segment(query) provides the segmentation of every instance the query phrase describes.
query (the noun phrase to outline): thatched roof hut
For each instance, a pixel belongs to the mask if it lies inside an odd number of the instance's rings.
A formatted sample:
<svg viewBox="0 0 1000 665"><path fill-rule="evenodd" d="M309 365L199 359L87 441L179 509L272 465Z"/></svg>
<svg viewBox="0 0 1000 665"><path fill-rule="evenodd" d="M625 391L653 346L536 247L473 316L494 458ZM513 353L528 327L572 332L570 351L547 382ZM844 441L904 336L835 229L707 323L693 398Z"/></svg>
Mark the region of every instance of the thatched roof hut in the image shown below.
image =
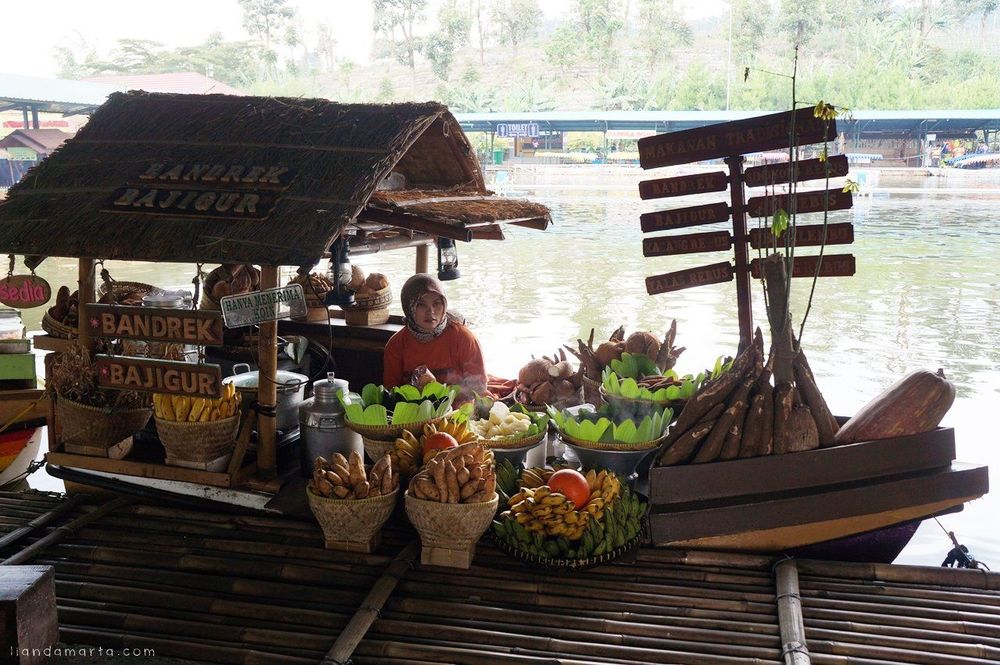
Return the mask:
<svg viewBox="0 0 1000 665"><path fill-rule="evenodd" d="M361 244L371 237L386 238L502 238L501 221L542 229L550 222L548 210L542 205L491 197L466 137L446 107L436 103L378 105L334 103L326 100L130 92L115 94L95 112L86 126L15 186L0 207L0 252L20 254L181 262L241 262L274 265L313 265L345 229Z"/></svg>

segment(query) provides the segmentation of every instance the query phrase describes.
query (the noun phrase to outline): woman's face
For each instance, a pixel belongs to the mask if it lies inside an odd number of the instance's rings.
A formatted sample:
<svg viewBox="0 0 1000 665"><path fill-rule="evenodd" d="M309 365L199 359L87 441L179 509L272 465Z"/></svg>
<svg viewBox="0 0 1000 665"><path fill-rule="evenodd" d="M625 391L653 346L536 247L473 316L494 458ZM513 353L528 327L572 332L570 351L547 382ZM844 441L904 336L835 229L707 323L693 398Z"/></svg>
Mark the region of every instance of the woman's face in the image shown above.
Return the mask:
<svg viewBox="0 0 1000 665"><path fill-rule="evenodd" d="M421 331L427 333L433 332L444 319L446 314L446 307L444 299L438 294L429 292L424 294L416 301L413 312L414 322Z"/></svg>

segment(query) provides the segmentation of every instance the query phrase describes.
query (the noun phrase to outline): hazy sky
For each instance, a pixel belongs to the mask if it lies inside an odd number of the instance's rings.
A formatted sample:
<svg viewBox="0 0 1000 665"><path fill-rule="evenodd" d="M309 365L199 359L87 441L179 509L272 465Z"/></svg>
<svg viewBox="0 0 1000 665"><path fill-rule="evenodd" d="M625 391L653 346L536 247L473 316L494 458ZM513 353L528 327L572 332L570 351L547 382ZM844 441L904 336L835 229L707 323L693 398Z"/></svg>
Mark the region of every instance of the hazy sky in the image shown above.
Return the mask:
<svg viewBox="0 0 1000 665"><path fill-rule="evenodd" d="M40 29L4 30L1 48L0 71L31 76L54 77L58 67L52 52L57 45L79 43L80 36L103 56L118 39L127 38L155 40L171 47L199 44L212 32L220 31L227 40L246 39L240 8L236 0L172 0L168 2L138 2L134 0L48 0L39 4L44 14L35 25ZM316 25L327 21L333 28L339 56L362 62L368 61L371 48L372 9L370 0L293 0L288 4L296 6L307 44L314 43ZM723 11L723 0L679 0L678 5L686 9L691 19ZM555 17L568 11L573 0L539 0L546 17ZM23 11L27 20L32 4L3 0L4 16L10 18ZM436 7L440 0L431 0L431 6ZM427 15L432 16L437 12L432 9Z"/></svg>

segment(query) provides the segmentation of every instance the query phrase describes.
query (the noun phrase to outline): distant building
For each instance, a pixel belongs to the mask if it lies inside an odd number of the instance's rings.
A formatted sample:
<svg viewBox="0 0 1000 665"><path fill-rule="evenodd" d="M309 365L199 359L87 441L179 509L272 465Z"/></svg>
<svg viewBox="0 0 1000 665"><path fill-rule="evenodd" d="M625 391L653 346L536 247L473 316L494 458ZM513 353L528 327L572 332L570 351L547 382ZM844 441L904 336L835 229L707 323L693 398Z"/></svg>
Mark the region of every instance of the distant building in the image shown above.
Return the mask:
<svg viewBox="0 0 1000 665"><path fill-rule="evenodd" d="M8 188L19 180L27 170L49 155L73 134L56 129L42 128L44 129L18 129L0 140L0 188Z"/></svg>

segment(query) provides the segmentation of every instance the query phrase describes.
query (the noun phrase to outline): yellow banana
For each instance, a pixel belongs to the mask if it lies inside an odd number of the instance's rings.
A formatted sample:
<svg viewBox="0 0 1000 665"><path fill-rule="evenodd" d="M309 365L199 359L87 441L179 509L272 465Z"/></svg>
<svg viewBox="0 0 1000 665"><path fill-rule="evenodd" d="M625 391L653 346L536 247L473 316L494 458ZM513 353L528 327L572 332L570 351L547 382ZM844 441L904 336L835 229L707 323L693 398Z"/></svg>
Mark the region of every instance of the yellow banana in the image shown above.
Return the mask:
<svg viewBox="0 0 1000 665"><path fill-rule="evenodd" d="M543 505L551 505L555 506L562 505L566 503L566 497L560 493L556 493L545 496L540 500Z"/></svg>
<svg viewBox="0 0 1000 665"><path fill-rule="evenodd" d="M162 415L165 420L175 420L176 417L171 396L167 395L162 395L161 399Z"/></svg>
<svg viewBox="0 0 1000 665"><path fill-rule="evenodd" d="M188 421L195 422L199 420L202 413L205 410L208 400L200 397L192 400L188 416Z"/></svg>
<svg viewBox="0 0 1000 665"><path fill-rule="evenodd" d="M198 422L207 422L213 419L212 416L213 411L218 411L214 407L210 407L206 406L199 415Z"/></svg>
<svg viewBox="0 0 1000 665"><path fill-rule="evenodd" d="M592 491L598 487L597 482L597 476L596 472L592 468L586 472L585 478L586 478L588 484L588 488Z"/></svg>

